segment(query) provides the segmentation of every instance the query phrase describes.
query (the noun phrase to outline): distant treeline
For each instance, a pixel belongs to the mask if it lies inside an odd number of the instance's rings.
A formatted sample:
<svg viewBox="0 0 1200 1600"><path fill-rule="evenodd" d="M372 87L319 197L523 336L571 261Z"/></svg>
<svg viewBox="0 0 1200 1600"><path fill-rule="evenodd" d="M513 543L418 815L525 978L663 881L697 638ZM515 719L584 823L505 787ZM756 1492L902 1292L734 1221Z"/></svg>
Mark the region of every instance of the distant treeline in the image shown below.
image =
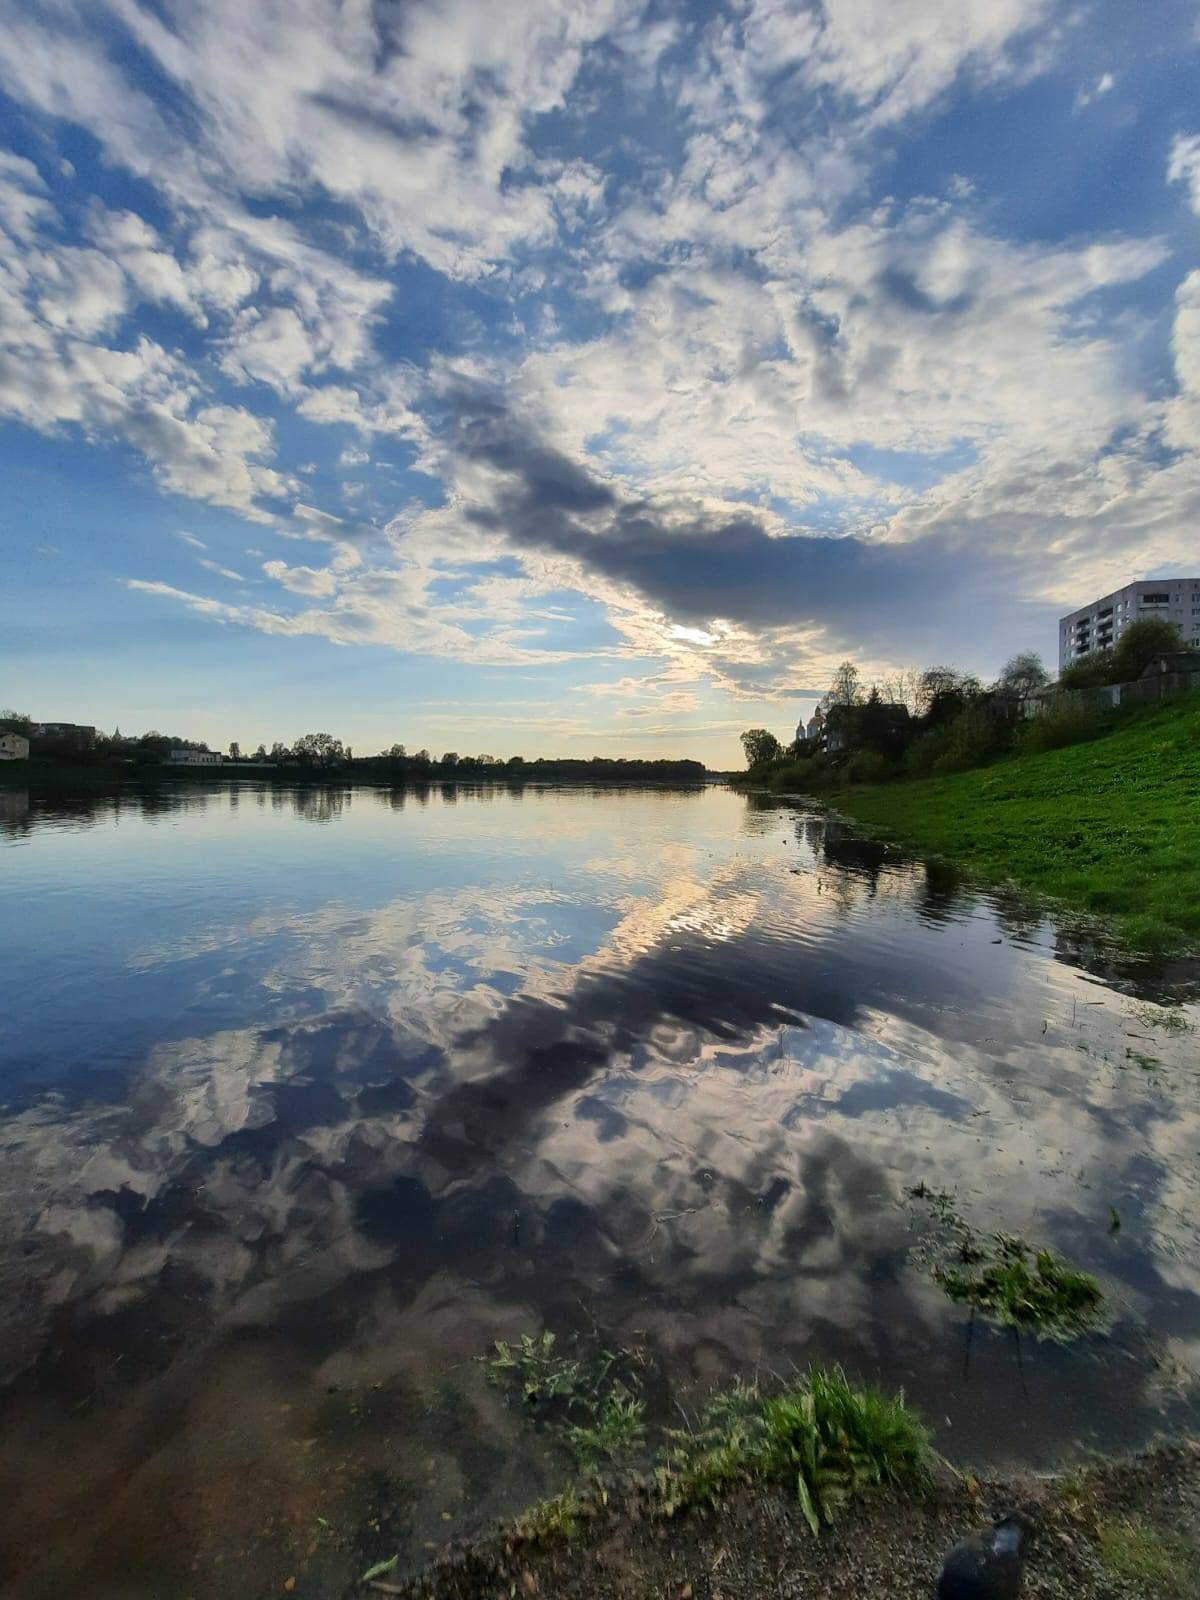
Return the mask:
<svg viewBox="0 0 1200 1600"><path fill-rule="evenodd" d="M236 743L221 758L242 770L256 767L275 773L367 778L386 782L556 780L692 783L705 781L706 769L700 761L682 759L501 757L447 752L437 759L426 748L411 752L400 742L373 756L355 756L351 747L327 733L310 733L289 745L278 741L244 753ZM32 756L39 761L89 769L160 770L174 751L209 751L203 742L153 731L138 735L107 734L87 728L39 736L31 719L23 713L4 711L0 713L0 730L21 733L30 739ZM210 767L178 769L212 773Z"/></svg>
<svg viewBox="0 0 1200 1600"><path fill-rule="evenodd" d="M377 773L383 777L419 780L425 778L512 781L562 780L635 782L642 781L681 783L703 782L707 775L705 764L691 759L591 758L538 758L531 760L518 756L502 759L489 756L464 756L451 752L436 762L423 750L414 755L386 753L376 757L353 759L354 772Z"/></svg>

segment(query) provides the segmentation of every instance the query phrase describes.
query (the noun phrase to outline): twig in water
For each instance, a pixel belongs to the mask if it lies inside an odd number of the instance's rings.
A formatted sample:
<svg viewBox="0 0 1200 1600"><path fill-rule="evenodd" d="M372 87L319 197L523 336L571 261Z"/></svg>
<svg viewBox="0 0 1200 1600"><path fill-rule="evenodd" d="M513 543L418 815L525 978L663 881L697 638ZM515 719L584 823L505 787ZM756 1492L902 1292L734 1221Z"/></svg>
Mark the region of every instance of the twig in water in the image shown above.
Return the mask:
<svg viewBox="0 0 1200 1600"><path fill-rule="evenodd" d="M1029 1399L1024 1370L1019 1331L1014 1323L1013 1331L1016 1347L1017 1361L1024 1398L1028 1404Z"/></svg>

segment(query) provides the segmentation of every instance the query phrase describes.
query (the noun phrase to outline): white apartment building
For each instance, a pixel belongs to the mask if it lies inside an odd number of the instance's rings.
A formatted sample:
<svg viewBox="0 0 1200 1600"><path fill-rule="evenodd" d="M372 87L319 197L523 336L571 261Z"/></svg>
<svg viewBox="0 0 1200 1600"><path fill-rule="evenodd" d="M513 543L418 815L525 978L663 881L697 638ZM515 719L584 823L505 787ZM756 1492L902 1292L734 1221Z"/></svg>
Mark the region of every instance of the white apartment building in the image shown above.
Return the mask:
<svg viewBox="0 0 1200 1600"><path fill-rule="evenodd" d="M1113 648L1130 622L1153 617L1174 623L1183 639L1185 648L1200 649L1200 577L1142 581L1129 584L1059 619L1059 671L1097 651Z"/></svg>

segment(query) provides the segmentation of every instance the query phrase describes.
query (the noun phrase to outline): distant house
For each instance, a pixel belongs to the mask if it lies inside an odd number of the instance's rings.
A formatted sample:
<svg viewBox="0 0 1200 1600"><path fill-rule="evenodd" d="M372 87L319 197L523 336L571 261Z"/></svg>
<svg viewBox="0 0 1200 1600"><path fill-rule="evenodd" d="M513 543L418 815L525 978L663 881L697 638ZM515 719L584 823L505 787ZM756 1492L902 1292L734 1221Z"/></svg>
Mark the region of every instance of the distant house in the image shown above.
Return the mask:
<svg viewBox="0 0 1200 1600"><path fill-rule="evenodd" d="M1183 650L1164 654L1157 657L1148 664L1141 675L1143 679L1172 674L1192 674L1200 671L1200 650Z"/></svg>
<svg viewBox="0 0 1200 1600"><path fill-rule="evenodd" d="M221 764L223 758L219 752L215 752L186 749L172 749L167 758L168 764L196 766L213 766Z"/></svg>
<svg viewBox="0 0 1200 1600"><path fill-rule="evenodd" d="M868 700L860 704L831 706L824 719L823 747L830 755L862 747L889 756L897 756L908 741L911 717L907 706L901 703L886 702L873 693Z"/></svg>
<svg viewBox="0 0 1200 1600"><path fill-rule="evenodd" d="M96 727L89 725L83 725L66 722L44 722L33 725L32 736L39 740L56 740L68 742L82 749L89 749L94 746L96 738Z"/></svg>
<svg viewBox="0 0 1200 1600"><path fill-rule="evenodd" d="M9 732L0 734L0 760L10 761L27 759L30 751L30 742L28 738L21 734Z"/></svg>

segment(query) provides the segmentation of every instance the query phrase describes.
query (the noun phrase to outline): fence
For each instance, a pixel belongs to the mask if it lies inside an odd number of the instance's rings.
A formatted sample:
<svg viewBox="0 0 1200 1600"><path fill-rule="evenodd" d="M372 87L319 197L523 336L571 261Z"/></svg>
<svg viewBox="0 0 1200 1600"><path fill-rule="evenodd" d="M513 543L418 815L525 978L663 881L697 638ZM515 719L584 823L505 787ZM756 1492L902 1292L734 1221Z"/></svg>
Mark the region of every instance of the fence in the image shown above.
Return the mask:
<svg viewBox="0 0 1200 1600"><path fill-rule="evenodd" d="M1023 715L1027 717L1043 715L1065 706L1095 709L1106 709L1145 703L1177 697L1193 692L1200 692L1200 668L1184 671L1155 673L1127 683L1065 690L1053 686L1022 702Z"/></svg>

